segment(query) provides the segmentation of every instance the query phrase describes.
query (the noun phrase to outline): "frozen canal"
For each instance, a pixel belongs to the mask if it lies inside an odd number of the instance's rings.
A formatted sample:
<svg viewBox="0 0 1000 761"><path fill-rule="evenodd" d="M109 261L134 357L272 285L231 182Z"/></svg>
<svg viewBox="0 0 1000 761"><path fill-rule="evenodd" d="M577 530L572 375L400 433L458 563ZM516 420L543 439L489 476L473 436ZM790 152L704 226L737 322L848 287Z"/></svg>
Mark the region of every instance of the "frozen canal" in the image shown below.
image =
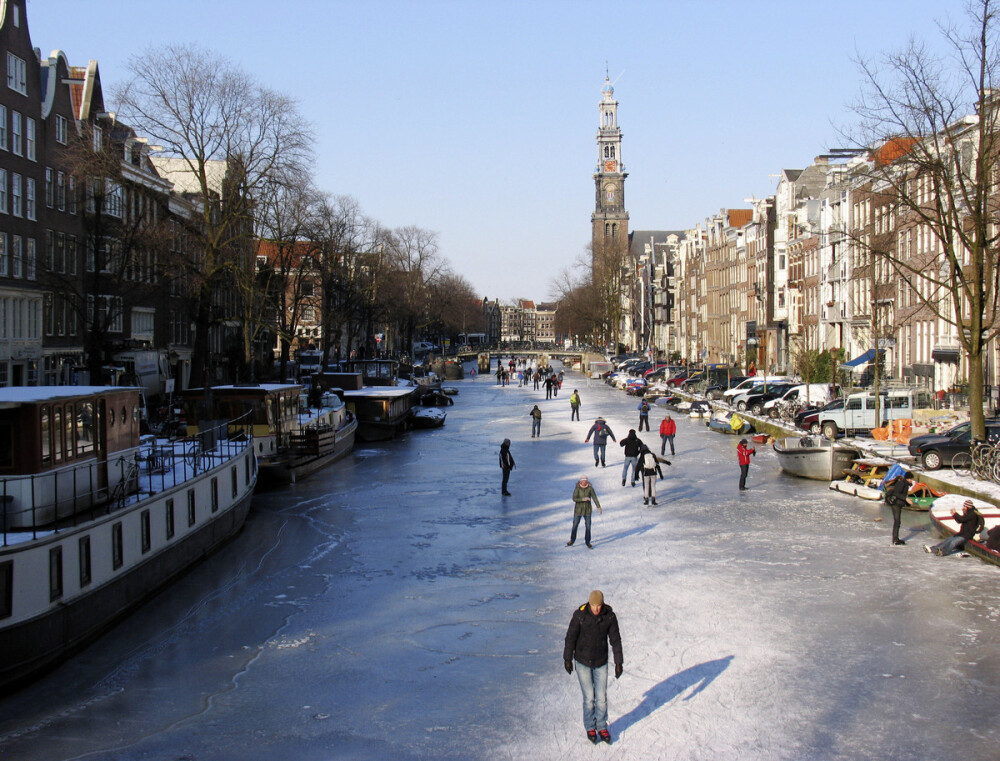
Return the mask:
<svg viewBox="0 0 1000 761"><path fill-rule="evenodd" d="M904 515L905 547L892 548L879 506L781 475L772 453L761 450L751 466L748 492L737 492L736 439L708 431L700 422L679 418L677 448L655 508L643 508L639 488L621 488L622 449L609 441L608 467L595 470L586 432L597 413L606 417L620 440L636 422L636 399L571 373L557 399L545 401L543 391L496 386L492 377L464 381L443 429L413 432L394 442L359 446L352 456L292 488L258 494L243 534L73 660L29 688L0 700L0 758L22 761L69 759L229 760L579 759L594 754L623 759L996 759L1000 754L1000 570L972 558L933 558L919 548L929 539L923 516ZM612 747L591 748L583 733L578 681L563 670L561 646L570 616L594 588L601 588L622 623L625 675L608 685ZM568 546L574 481L588 473L605 508L594 520L594 549ZM499 443L509 436L516 462L507 499L500 496ZM536 401L544 411L541 439L531 439L529 410ZM574 387L581 389L583 421L570 422L568 397ZM654 410L650 445L662 415Z"/></svg>

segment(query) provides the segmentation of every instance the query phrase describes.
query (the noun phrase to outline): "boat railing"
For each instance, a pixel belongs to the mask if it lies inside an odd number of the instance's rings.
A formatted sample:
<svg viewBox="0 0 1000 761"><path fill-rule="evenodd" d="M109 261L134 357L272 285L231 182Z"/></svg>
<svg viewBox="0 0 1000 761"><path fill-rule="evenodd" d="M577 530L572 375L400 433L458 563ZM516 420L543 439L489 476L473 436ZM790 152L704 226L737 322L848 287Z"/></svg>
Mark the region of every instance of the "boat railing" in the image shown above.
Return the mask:
<svg viewBox="0 0 1000 761"><path fill-rule="evenodd" d="M64 531L97 517L118 511L137 501L181 485L204 472L226 464L252 448L252 417L249 413L235 420L202 430L198 434L175 439L146 441L125 454L109 458L106 463L94 460L51 472L0 478L0 546L50 533ZM106 466L107 479L100 477Z"/></svg>

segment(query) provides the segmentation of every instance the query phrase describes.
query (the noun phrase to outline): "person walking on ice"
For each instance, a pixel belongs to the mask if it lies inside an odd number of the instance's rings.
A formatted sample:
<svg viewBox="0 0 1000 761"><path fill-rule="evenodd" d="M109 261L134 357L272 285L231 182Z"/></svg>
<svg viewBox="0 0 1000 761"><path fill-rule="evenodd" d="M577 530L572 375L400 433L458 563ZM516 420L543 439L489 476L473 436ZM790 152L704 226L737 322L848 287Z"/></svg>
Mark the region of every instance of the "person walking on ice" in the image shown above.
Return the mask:
<svg viewBox="0 0 1000 761"><path fill-rule="evenodd" d="M566 634L563 657L567 673L572 674L575 665L582 694L584 728L591 743L596 744L599 740L610 744L612 740L608 728L607 690L608 672L608 648L609 642L614 656L616 680L623 674L623 653L618 620L610 605L605 604L603 593L599 590L593 590L587 602L574 611Z"/></svg>
<svg viewBox="0 0 1000 761"><path fill-rule="evenodd" d="M499 462L502 472L502 496L512 496L507 488L510 472L516 467L514 459L510 452L510 445L511 443L509 439L504 439L501 445L499 456Z"/></svg>
<svg viewBox="0 0 1000 761"><path fill-rule="evenodd" d="M605 466L606 443L609 436L613 441L617 441L612 431L603 417L598 417L595 421L588 433L584 443L589 443L591 436L594 436L593 451L594 449L595 468L598 464Z"/></svg>
<svg viewBox="0 0 1000 761"><path fill-rule="evenodd" d="M532 429L531 438L540 437L542 413L537 404L535 404L529 414L532 419Z"/></svg>
<svg viewBox="0 0 1000 761"><path fill-rule="evenodd" d="M648 505L652 500L652 505L657 505L656 496L656 484L657 476L662 479L663 473L659 463L671 465L670 461L658 457L644 444L640 448L639 465L642 474L643 486L644 505Z"/></svg>
<svg viewBox="0 0 1000 761"><path fill-rule="evenodd" d="M579 413L581 402L578 390L575 388L570 397L571 415L571 422L574 418L578 421L580 420Z"/></svg>
<svg viewBox="0 0 1000 761"><path fill-rule="evenodd" d="M641 448L644 446L643 442L638 438L634 429L630 429L627 437L620 442L620 446L624 448L624 464L622 474L622 486L625 487L630 467L632 471L631 476L631 484L633 487L639 478L638 469L639 457Z"/></svg>
<svg viewBox="0 0 1000 761"><path fill-rule="evenodd" d="M748 473L751 455L755 456L756 452L755 448L751 447L748 448L748 439L741 439L737 448L738 460L740 469L739 490L746 490L746 480Z"/></svg>
<svg viewBox="0 0 1000 761"><path fill-rule="evenodd" d="M638 429L641 433L644 425L646 431L649 432L649 416L650 406L648 401L643 397L638 406L639 416L639 424Z"/></svg>
<svg viewBox="0 0 1000 761"><path fill-rule="evenodd" d="M589 549L593 549L591 542L591 527L592 505L596 505L598 511L602 514L602 508L595 492L587 477L583 476L576 485L573 492L574 514L570 540L567 542L567 546L571 546L575 543L579 524L582 518L585 523L585 544Z"/></svg>
<svg viewBox="0 0 1000 761"><path fill-rule="evenodd" d="M665 417L661 422L659 429L661 440L661 455L665 455L665 448L668 442L671 450L671 456L675 456L674 443L674 437L676 433L676 423L671 417L668 412Z"/></svg>

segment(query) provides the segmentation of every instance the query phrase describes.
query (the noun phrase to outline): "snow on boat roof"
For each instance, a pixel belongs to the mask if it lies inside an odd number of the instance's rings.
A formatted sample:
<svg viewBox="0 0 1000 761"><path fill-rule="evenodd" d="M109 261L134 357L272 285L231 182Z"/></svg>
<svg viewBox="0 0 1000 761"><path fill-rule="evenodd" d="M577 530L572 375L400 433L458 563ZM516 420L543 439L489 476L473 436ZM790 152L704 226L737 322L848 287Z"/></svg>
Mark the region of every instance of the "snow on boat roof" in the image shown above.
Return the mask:
<svg viewBox="0 0 1000 761"><path fill-rule="evenodd" d="M399 397L411 394L415 391L415 387L403 386L366 386L359 390L344 390L345 397Z"/></svg>
<svg viewBox="0 0 1000 761"><path fill-rule="evenodd" d="M128 391L139 391L139 387L125 386L40 386L22 387L0 387L0 404L7 407L28 403L33 403L86 396L93 396L104 393Z"/></svg>
<svg viewBox="0 0 1000 761"><path fill-rule="evenodd" d="M299 384L265 383L251 384L242 385L236 384L212 386L209 390L213 393L221 392L224 393L251 393L255 392L264 393L269 393L290 390L297 390L301 391L304 388ZM205 388L194 388L184 390L191 395L205 393Z"/></svg>

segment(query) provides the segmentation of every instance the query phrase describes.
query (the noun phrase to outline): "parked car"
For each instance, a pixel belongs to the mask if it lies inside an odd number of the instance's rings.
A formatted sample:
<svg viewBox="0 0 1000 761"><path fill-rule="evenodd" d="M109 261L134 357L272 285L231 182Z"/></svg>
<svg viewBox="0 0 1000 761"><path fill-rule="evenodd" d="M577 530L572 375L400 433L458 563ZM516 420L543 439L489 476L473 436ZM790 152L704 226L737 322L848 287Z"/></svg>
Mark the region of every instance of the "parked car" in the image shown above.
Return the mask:
<svg viewBox="0 0 1000 761"><path fill-rule="evenodd" d="M920 441L911 441L909 445L909 451L926 470L936 470L942 467L952 465L955 457L960 453L969 454L972 443L971 423L968 427L953 435L948 433L916 437ZM987 440L995 444L1000 438L1000 422L986 424L986 432Z"/></svg>
<svg viewBox="0 0 1000 761"><path fill-rule="evenodd" d="M785 376L761 376L757 376L747 377L744 381L723 392L723 401L733 405L733 398L741 395L758 385L766 384L769 386L773 384L784 383L792 383L791 379Z"/></svg>
<svg viewBox="0 0 1000 761"><path fill-rule="evenodd" d="M800 384L792 387L782 397L768 401L764 406L764 411L768 413L770 417L775 418L779 417L779 403L784 402L795 402L801 405L809 404L813 408L824 406L831 399L830 384L824 383L814 383L812 384Z"/></svg>
<svg viewBox="0 0 1000 761"><path fill-rule="evenodd" d="M735 397L734 403L738 411L747 411L755 415L762 415L764 404L769 401L780 398L794 386L789 385L775 384L768 384L765 391L763 385L750 390L745 394Z"/></svg>
<svg viewBox="0 0 1000 761"><path fill-rule="evenodd" d="M680 387L683 383L688 377L688 374L686 370L684 370L667 379L667 385L671 387Z"/></svg>
<svg viewBox="0 0 1000 761"><path fill-rule="evenodd" d="M796 414L794 421L796 427L803 429L814 435L818 435L821 433L820 416L823 412L843 409L844 399L840 398L832 401L826 405L818 408L803 410Z"/></svg>
<svg viewBox="0 0 1000 761"><path fill-rule="evenodd" d="M848 395L843 409L826 411L820 414L820 424L824 437L834 440L842 433L850 434L856 432L869 431L896 419L913 418L915 410L931 406L930 394L924 389L901 388L880 392L878 400L874 392L864 392ZM876 417L876 406L880 414Z"/></svg>
<svg viewBox="0 0 1000 761"><path fill-rule="evenodd" d="M706 386L704 392L705 396L715 400L721 399L725 391L736 386L749 378L751 376L733 376L727 381Z"/></svg>

